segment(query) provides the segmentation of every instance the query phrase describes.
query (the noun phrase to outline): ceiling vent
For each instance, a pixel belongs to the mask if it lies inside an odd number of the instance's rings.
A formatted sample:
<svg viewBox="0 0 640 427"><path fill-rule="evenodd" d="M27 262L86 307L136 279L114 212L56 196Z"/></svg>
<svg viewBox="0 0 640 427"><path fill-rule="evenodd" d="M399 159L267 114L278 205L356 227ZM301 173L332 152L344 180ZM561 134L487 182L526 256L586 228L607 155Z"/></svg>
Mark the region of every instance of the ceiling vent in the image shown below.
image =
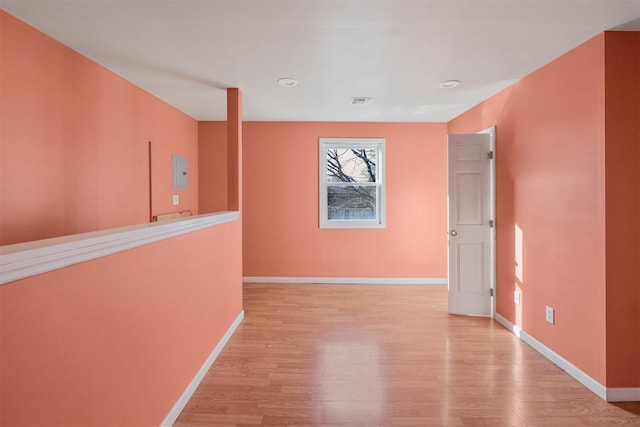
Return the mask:
<svg viewBox="0 0 640 427"><path fill-rule="evenodd" d="M367 105L371 103L373 99L373 97L352 97L351 100L351 105Z"/></svg>

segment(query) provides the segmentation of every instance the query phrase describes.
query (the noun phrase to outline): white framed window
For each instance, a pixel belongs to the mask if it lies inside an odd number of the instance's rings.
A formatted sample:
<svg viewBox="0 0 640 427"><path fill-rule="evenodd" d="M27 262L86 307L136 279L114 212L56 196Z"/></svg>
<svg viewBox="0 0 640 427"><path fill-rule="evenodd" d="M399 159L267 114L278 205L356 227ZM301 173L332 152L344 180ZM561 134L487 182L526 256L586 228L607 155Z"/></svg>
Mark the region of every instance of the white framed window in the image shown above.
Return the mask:
<svg viewBox="0 0 640 427"><path fill-rule="evenodd" d="M385 187L385 138L319 138L319 166L320 228L386 228Z"/></svg>

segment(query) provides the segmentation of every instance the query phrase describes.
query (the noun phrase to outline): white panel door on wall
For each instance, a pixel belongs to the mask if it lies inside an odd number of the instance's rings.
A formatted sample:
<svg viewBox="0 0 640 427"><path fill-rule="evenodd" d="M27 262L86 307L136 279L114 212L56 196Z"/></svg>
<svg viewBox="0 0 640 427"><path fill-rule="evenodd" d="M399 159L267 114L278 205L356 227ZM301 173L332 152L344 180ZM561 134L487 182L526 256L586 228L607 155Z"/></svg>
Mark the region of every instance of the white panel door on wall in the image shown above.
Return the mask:
<svg viewBox="0 0 640 427"><path fill-rule="evenodd" d="M477 134L460 134L448 136L448 241L449 313L482 316L491 316L493 311L493 300L495 223L494 156L495 127Z"/></svg>

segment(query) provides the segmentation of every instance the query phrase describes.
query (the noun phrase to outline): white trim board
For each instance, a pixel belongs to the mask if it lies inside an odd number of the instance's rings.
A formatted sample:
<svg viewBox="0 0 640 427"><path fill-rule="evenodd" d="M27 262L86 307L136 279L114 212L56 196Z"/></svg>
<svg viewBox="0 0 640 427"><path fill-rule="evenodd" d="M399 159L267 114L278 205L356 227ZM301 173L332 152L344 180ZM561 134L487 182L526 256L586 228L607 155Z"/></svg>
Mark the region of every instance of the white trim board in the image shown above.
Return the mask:
<svg viewBox="0 0 640 427"><path fill-rule="evenodd" d="M161 423L161 427L172 426L186 405L212 365L244 318L244 311L242 310L228 329L189 384L178 400Z"/></svg>
<svg viewBox="0 0 640 427"><path fill-rule="evenodd" d="M497 155L496 138L497 127L494 125L479 132L478 133L490 135L490 150L493 154L493 160L490 164L490 187L492 190L492 202L489 207L490 211L489 217L496 221L496 159ZM490 254L490 285L491 289L496 289L496 232L495 221L494 225L491 229L491 236L492 242ZM491 317L495 316L496 312L496 302L495 298L491 298Z"/></svg>
<svg viewBox="0 0 640 427"><path fill-rule="evenodd" d="M527 333L519 327L515 325L498 313L493 318L499 323L537 351L586 387L602 399L608 402L640 401L640 388L608 388L604 386L561 356Z"/></svg>
<svg viewBox="0 0 640 427"><path fill-rule="evenodd" d="M243 283L279 283L314 284L379 284L402 285L446 285L448 282L447 278L364 278L350 277L346 278L334 277L273 277L243 277Z"/></svg>
<svg viewBox="0 0 640 427"><path fill-rule="evenodd" d="M155 222L113 229L10 245L0 247L0 285L98 258L202 229L238 220L240 216L238 211L231 211L185 218L164 222Z"/></svg>
<svg viewBox="0 0 640 427"><path fill-rule="evenodd" d="M635 388L607 388L607 402L621 402L640 401L640 387Z"/></svg>

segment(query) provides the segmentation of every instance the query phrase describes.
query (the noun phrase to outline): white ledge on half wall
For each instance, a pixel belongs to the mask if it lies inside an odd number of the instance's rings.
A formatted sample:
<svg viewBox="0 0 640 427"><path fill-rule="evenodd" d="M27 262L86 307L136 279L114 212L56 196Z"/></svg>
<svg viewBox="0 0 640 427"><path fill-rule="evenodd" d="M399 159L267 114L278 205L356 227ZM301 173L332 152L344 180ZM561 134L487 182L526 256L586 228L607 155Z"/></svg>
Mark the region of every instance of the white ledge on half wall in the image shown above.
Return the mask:
<svg viewBox="0 0 640 427"><path fill-rule="evenodd" d="M397 285L445 285L449 282L447 278L376 278L352 277L262 277L250 277L244 276L243 283L280 283L303 284L374 284Z"/></svg>
<svg viewBox="0 0 640 427"><path fill-rule="evenodd" d="M0 285L21 279L94 259L191 232L237 220L241 217L238 211L230 211L171 220L164 222L156 222L53 238L4 246L0 247Z"/></svg>

